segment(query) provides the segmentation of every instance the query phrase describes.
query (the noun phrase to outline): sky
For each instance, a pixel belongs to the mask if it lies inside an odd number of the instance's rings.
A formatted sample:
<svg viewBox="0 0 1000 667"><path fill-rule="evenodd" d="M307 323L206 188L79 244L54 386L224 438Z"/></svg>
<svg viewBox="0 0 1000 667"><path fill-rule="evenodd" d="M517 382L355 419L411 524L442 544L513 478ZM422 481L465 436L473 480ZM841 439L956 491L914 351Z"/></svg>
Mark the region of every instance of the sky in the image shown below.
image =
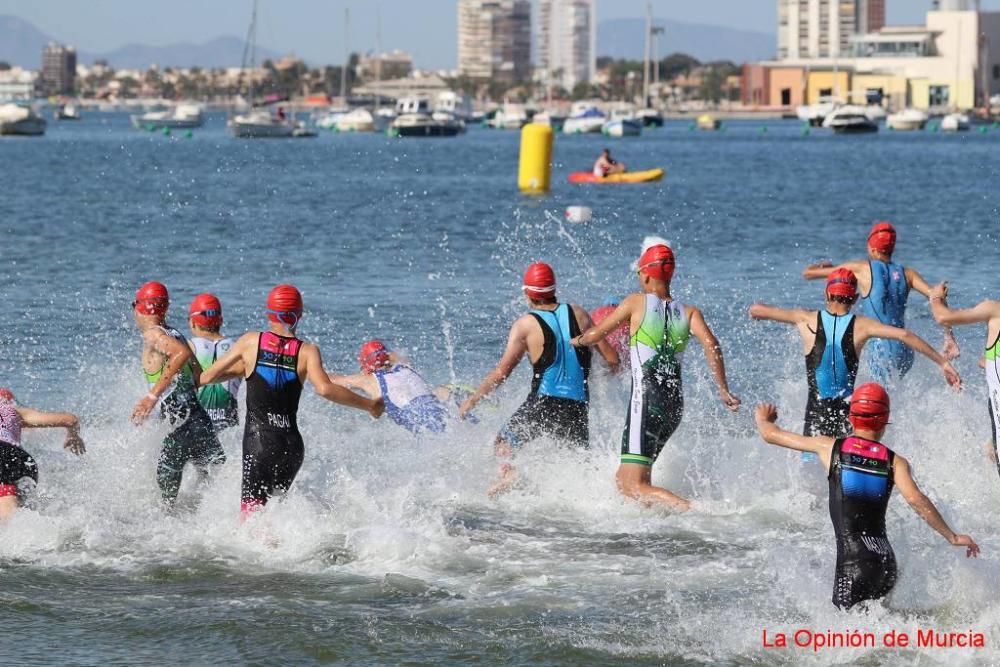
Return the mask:
<svg viewBox="0 0 1000 667"><path fill-rule="evenodd" d="M377 15L381 16L382 50L398 48L413 54L416 65L425 68L454 68L456 64L456 0L260 0L258 44L279 52L290 52L312 63L339 63L347 49L364 52L376 48ZM223 35L244 36L249 22L252 0L171 0L162 3L149 0L0 0L0 14L11 14L34 23L41 30L84 51L106 52L129 43L160 45L184 41L201 42ZM775 33L776 0L652 0L654 17ZM887 0L889 23L920 24L931 0ZM598 19L644 17L646 0L598 0ZM344 9L350 9L350 32L345 50ZM982 0L983 10L1000 10L1000 0Z"/></svg>

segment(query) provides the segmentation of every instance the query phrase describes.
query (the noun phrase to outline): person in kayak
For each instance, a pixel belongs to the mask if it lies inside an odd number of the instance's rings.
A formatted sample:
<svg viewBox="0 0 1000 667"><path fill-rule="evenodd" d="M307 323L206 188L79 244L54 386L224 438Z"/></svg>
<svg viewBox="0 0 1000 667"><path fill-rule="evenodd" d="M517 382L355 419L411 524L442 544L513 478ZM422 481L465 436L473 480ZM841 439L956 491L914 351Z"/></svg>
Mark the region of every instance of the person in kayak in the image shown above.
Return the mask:
<svg viewBox="0 0 1000 667"><path fill-rule="evenodd" d="M26 478L38 483L38 471L36 461L21 446L22 430L28 428L66 428L64 448L76 455L85 454L85 446L79 431L79 421L76 415L66 412L48 412L18 405L15 396L9 389L0 388L0 522L4 522L12 516L20 506L23 498L23 490L20 485Z"/></svg>
<svg viewBox="0 0 1000 667"><path fill-rule="evenodd" d="M682 356L692 335L700 342L718 388L721 400L728 409L735 412L740 407L740 399L729 391L721 346L697 307L674 300L670 287L675 268L675 257L668 245L657 244L648 248L640 257L637 270L641 291L629 296L597 326L572 339L570 344L579 348L596 345L623 323L629 323L632 388L629 408L622 440L620 464L616 476L617 485L623 495L648 504L656 503L684 511L690 508L690 502L669 490L651 484L652 466L680 424L684 407L681 371Z"/></svg>
<svg viewBox="0 0 1000 667"><path fill-rule="evenodd" d="M860 287L862 312L867 317L898 328L905 328L905 313L910 291L915 290L929 299L931 287L917 270L892 261L898 233L891 223L883 221L873 225L868 237L868 259L846 262L837 267L827 262L807 267L802 274L807 280L826 279L835 268L847 269L855 275ZM898 340L875 338L869 347L868 364L873 379L887 385L893 378L905 376L912 367L914 360L913 350ZM959 357L960 350L949 326L944 326L944 341L942 353L949 361Z"/></svg>
<svg viewBox="0 0 1000 667"><path fill-rule="evenodd" d="M332 382L324 368L319 347L297 338L297 329L303 314L302 295L293 285L277 285L268 295L266 315L269 321L269 330L245 333L227 353L201 375L201 383L206 385L244 377L247 385L245 427L243 440L241 510L244 515L262 509L273 496L285 493L292 485L304 459L304 445L297 423L299 400L305 381L309 381L318 395L331 402L366 411L376 419L385 411L380 398L368 399Z"/></svg>
<svg viewBox="0 0 1000 667"><path fill-rule="evenodd" d="M851 396L849 418L853 430L839 438L826 436L808 437L784 430L777 425L778 412L774 404L759 404L755 412L756 429L766 443L816 455L828 472L829 492L829 510L836 537L837 553L832 600L836 607L845 611L865 601L881 599L891 591L897 580L896 559L886 531L886 512L893 487L898 488L901 495L922 519L945 538L951 546L965 547L967 557L977 557L980 549L972 537L955 533L913 480L908 460L882 444L890 413L890 398L878 383L868 383L857 388Z"/></svg>
<svg viewBox="0 0 1000 667"><path fill-rule="evenodd" d="M381 397L385 404L386 414L392 421L415 434L427 431L439 434L445 430L449 415L446 405L439 399L439 395L450 396L450 391L444 387L434 388L425 381L421 375L395 353L389 351L381 341L371 340L362 345L358 357L361 373L347 376L330 374L331 381L348 388L361 391L370 397Z"/></svg>
<svg viewBox="0 0 1000 667"><path fill-rule="evenodd" d="M191 462L204 478L212 467L225 463L225 453L217 437L211 420L199 401L196 391L201 369L184 335L166 323L165 319L169 306L169 296L166 286L154 281L145 284L137 291L133 305L134 318L143 340L141 366L148 392L135 406L132 415L133 423L141 424L158 405L161 419L170 426L157 463L157 480L163 500L170 506L176 500L182 481L183 469Z"/></svg>
<svg viewBox="0 0 1000 667"><path fill-rule="evenodd" d="M578 305L558 302L556 295L556 277L551 266L541 261L529 266L524 275L522 289L531 311L516 320L510 330L505 350L498 364L484 379L475 393L462 403L459 414L463 418L483 399L504 383L526 355L532 364L533 374L529 395L501 430L494 443L495 453L502 461L498 480L489 491L489 495L495 496L507 491L516 483L517 475L509 460L517 449L540 437L546 436L578 448L589 448L589 388L588 381L592 355L588 349L574 349L570 344L570 339L593 326L587 311ZM613 366L618 363L615 356L606 360Z"/></svg>
<svg viewBox="0 0 1000 667"><path fill-rule="evenodd" d="M206 370L230 349L234 343L233 339L223 336L220 332L223 321L222 304L214 294L204 293L196 296L189 309L189 324L192 335L188 342L202 371ZM237 395L242 382L239 378L223 383L203 386L198 389L198 399L210 417L217 432L239 425Z"/></svg>
<svg viewBox="0 0 1000 667"><path fill-rule="evenodd" d="M609 149L604 148L599 157L595 162L593 168L594 177L603 178L613 174L618 174L625 173L626 169L625 165L615 161L611 156Z"/></svg>
<svg viewBox="0 0 1000 667"><path fill-rule="evenodd" d="M749 310L750 318L757 320L767 320L795 326L802 339L809 390L804 421L803 435L841 437L850 431L848 399L854 388L861 353L868 341L876 338L894 340L922 354L939 366L948 384L957 387L962 386L959 375L947 360L922 339L911 332L867 317L853 315L850 311L858 297L858 280L848 268L840 268L831 272L827 278L825 307L824 311L779 308L760 303L752 305Z"/></svg>
<svg viewBox="0 0 1000 667"><path fill-rule="evenodd" d="M932 313L937 323L944 326L955 326L982 323L986 324L986 335L985 352L980 364L984 367L986 379L988 406L992 430L992 457L1000 473L1000 456L997 449L997 440L1000 433L1000 301L986 300L971 308L965 309L951 309L947 303L947 285L943 283L931 289L930 301Z"/></svg>

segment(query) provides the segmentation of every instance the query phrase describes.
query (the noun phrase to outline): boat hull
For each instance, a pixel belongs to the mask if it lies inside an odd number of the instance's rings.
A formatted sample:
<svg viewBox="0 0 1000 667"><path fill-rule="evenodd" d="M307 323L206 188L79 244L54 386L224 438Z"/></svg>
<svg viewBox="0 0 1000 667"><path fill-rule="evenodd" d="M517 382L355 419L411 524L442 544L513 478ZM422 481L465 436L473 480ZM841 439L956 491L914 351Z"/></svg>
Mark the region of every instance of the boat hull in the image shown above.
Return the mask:
<svg viewBox="0 0 1000 667"><path fill-rule="evenodd" d="M194 129L202 127L205 119L201 118L184 119L174 118L151 119L140 115L131 115L131 122L134 128L139 129L155 130L166 129Z"/></svg>
<svg viewBox="0 0 1000 667"><path fill-rule="evenodd" d="M591 172L574 172L569 175L568 182L576 184L610 184L641 183L661 181L665 173L664 169L660 168L655 169L618 174L614 174L604 177L597 177Z"/></svg>
<svg viewBox="0 0 1000 667"><path fill-rule="evenodd" d="M44 134L46 126L45 120L40 118L30 118L22 120L7 122L0 122L0 135L21 136L40 136Z"/></svg>
<svg viewBox="0 0 1000 667"><path fill-rule="evenodd" d="M612 120L604 124L602 128L602 133L607 136L612 137L622 137L641 136L642 126L641 121L635 120Z"/></svg>
<svg viewBox="0 0 1000 667"><path fill-rule="evenodd" d="M230 131L235 138L292 138L295 134L295 127L287 124L268 124L234 122L230 124Z"/></svg>
<svg viewBox="0 0 1000 667"><path fill-rule="evenodd" d="M606 121L606 118L569 118L564 122L562 130L564 134L577 134L600 133Z"/></svg>

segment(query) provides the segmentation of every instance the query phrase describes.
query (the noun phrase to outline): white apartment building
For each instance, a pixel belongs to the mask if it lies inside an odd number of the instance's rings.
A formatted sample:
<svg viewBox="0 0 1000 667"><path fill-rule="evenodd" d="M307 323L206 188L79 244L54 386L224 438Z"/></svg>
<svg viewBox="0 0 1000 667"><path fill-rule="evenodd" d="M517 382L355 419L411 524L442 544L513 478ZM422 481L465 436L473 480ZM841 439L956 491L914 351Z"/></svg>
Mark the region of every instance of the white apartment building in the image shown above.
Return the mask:
<svg viewBox="0 0 1000 667"><path fill-rule="evenodd" d="M544 74L546 81L570 91L579 83L591 82L596 70L596 0L540 0L539 11L538 67Z"/></svg>
<svg viewBox="0 0 1000 667"><path fill-rule="evenodd" d="M823 58L836 58L849 54L851 38L857 34L879 31L885 24L885 0L778 0L778 59Z"/></svg>
<svg viewBox="0 0 1000 667"><path fill-rule="evenodd" d="M462 75L480 81L502 80L510 83L527 80L530 76L531 62L531 0L458 0L458 69Z"/></svg>

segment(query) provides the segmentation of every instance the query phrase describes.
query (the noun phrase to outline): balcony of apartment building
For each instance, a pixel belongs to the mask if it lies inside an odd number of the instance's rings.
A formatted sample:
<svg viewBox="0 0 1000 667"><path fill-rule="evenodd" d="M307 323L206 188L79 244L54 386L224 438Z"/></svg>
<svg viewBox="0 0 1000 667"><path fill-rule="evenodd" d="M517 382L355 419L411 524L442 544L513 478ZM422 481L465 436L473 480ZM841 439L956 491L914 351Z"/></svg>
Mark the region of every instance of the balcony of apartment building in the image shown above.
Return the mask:
<svg viewBox="0 0 1000 667"><path fill-rule="evenodd" d="M935 57L939 55L935 43L938 36L935 32L922 28L884 28L876 33L851 36L850 42L851 49L851 55L856 58L910 58Z"/></svg>

